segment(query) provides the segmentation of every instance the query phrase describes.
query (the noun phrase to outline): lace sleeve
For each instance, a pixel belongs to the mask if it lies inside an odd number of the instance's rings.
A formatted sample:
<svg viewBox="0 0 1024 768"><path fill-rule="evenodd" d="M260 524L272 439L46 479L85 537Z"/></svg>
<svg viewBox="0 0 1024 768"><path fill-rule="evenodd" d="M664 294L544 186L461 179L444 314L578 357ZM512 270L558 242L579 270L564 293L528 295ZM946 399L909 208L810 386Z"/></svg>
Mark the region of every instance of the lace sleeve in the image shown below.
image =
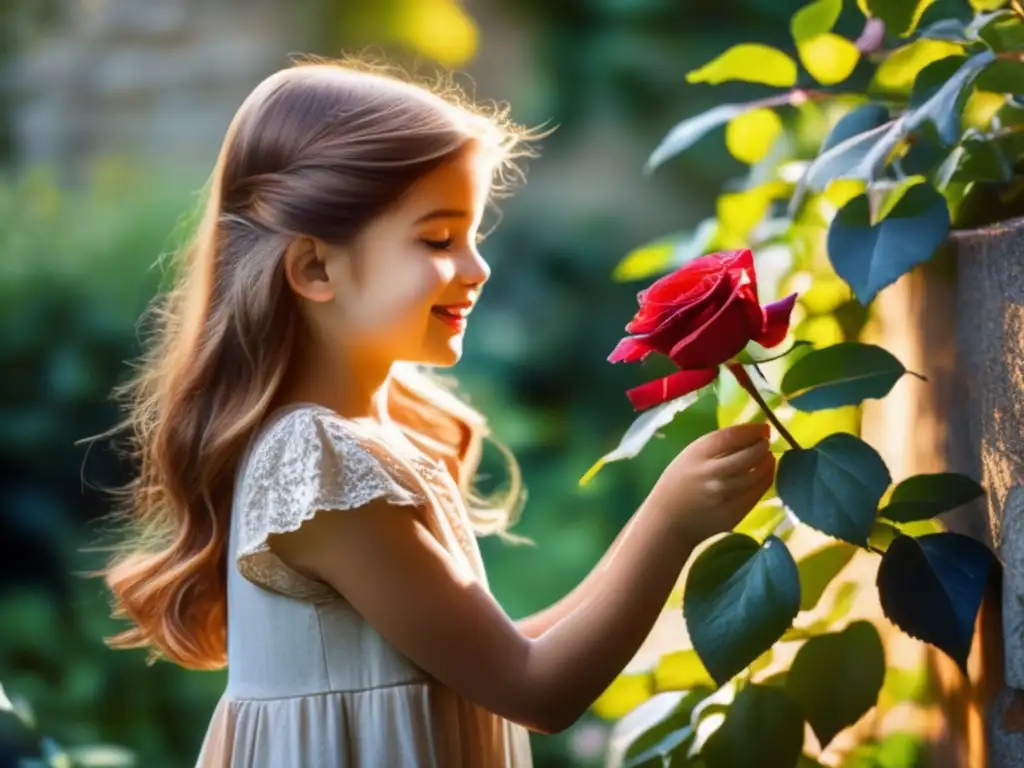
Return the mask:
<svg viewBox="0 0 1024 768"><path fill-rule="evenodd" d="M280 560L267 543L271 535L295 531L320 512L355 509L379 498L398 505L420 505L426 503L426 498L403 466L343 420L326 411L303 409L288 414L272 425L254 448L239 489L237 568L246 579L266 589L293 597L311 600L335 596L328 586L300 575Z"/></svg>

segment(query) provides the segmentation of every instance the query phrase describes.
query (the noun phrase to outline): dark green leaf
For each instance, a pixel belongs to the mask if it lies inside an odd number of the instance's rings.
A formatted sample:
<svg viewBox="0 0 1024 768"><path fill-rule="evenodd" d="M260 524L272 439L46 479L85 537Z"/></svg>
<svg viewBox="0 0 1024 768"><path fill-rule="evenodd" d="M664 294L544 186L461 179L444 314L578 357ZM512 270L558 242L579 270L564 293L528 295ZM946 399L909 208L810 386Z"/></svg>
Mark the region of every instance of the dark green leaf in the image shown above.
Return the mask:
<svg viewBox="0 0 1024 768"><path fill-rule="evenodd" d="M889 471L880 456L870 445L850 434L838 433L825 438L813 448L787 451L780 459L775 486L782 501L804 523L826 534L860 546L865 545L877 512L878 504L891 482Z"/></svg>
<svg viewBox="0 0 1024 768"><path fill-rule="evenodd" d="M723 684L756 659L776 642L791 624L799 609L800 589L797 567L785 545L776 536L769 536L762 545L749 536L734 533L714 542L693 563L686 582L683 604L683 613L693 646L716 683Z"/></svg>
<svg viewBox="0 0 1024 768"><path fill-rule="evenodd" d="M979 90L1007 94L1018 94L1024 92L1024 61L1008 59L997 59L990 64L978 75L976 85Z"/></svg>
<svg viewBox="0 0 1024 768"><path fill-rule="evenodd" d="M912 33L916 27L923 13L935 0L858 0L861 9L865 14L882 20L885 24L887 31L900 36L906 36Z"/></svg>
<svg viewBox="0 0 1024 768"><path fill-rule="evenodd" d="M915 79L909 104L910 110L917 110L928 104L961 68L969 58L962 55L952 55L933 62L924 67ZM929 111L930 119L925 122L934 126L937 138L946 145L955 144L960 133L960 115L969 90L965 88L954 94L946 94L946 98L953 100L948 102L948 108Z"/></svg>
<svg viewBox="0 0 1024 768"><path fill-rule="evenodd" d="M870 103L851 110L838 120L826 137L819 150L820 154L855 136L882 125L889 121L889 110L881 104Z"/></svg>
<svg viewBox="0 0 1024 768"><path fill-rule="evenodd" d="M950 18L939 20L922 29L918 36L923 39L931 39L967 43L967 33L964 23L957 19Z"/></svg>
<svg viewBox="0 0 1024 768"><path fill-rule="evenodd" d="M959 137L960 110L964 103L966 90L983 69L995 60L995 55L989 49L971 57L962 63L956 71L932 93L922 85L922 94L917 100L911 99L915 106L898 119L887 132L870 146L857 167L847 172L851 177L873 180L889 160L893 152L902 141L929 123L934 126L937 136L948 144L954 143ZM930 68L927 67L918 74L918 80ZM933 73L925 79L930 83Z"/></svg>
<svg viewBox="0 0 1024 768"><path fill-rule="evenodd" d="M1006 10L993 13L979 28L977 34L992 50L998 53L1024 50L1024 23L1014 12Z"/></svg>
<svg viewBox="0 0 1024 768"><path fill-rule="evenodd" d="M827 587L852 558L857 549L844 542L835 542L822 547L803 558L798 564L801 593L800 611L810 611L816 606Z"/></svg>
<svg viewBox="0 0 1024 768"><path fill-rule="evenodd" d="M786 690L799 705L824 749L838 732L855 723L876 704L885 675L885 658L882 644L876 628L867 621L856 621L840 632L810 639L801 648L794 659L788 675Z"/></svg>
<svg viewBox="0 0 1024 768"><path fill-rule="evenodd" d="M896 486L888 504L879 514L887 519L901 523L927 519L952 510L985 495L985 491L976 481L965 475L954 473L920 474L907 478Z"/></svg>
<svg viewBox="0 0 1024 768"><path fill-rule="evenodd" d="M745 104L722 104L695 117L684 120L673 127L651 154L645 166L645 172L649 173L668 160L691 146L712 130L727 123L735 117L747 111L752 107Z"/></svg>
<svg viewBox="0 0 1024 768"><path fill-rule="evenodd" d="M799 706L780 688L752 684L743 688L736 697L721 727L709 737L700 754L709 768L793 768L802 752L804 723Z"/></svg>
<svg viewBox="0 0 1024 768"><path fill-rule="evenodd" d="M1010 181L1015 173L1012 164L1000 142L985 138L977 138L966 141L954 149L948 160L954 166L944 165L939 177L944 185L950 183L969 183L979 181L993 181L1003 183Z"/></svg>
<svg viewBox="0 0 1024 768"><path fill-rule="evenodd" d="M837 214L829 227L827 248L830 260L837 273L848 283L862 304L867 305L879 291L930 258L947 236L950 226L950 215L944 198L930 184L922 183L910 187L885 219L872 226L869 198L866 193L853 197Z"/></svg>
<svg viewBox="0 0 1024 768"><path fill-rule="evenodd" d="M880 600L885 615L907 634L937 647L955 661L966 674L966 664L973 638L976 617L991 574L1000 568L998 561L984 544L967 536L955 533L940 533L919 537L899 536L892 543L882 558L877 577Z"/></svg>
<svg viewBox="0 0 1024 768"><path fill-rule="evenodd" d="M805 176L807 186L814 190L824 190L830 182L836 179L856 177L856 171L871 152L876 143L887 135L894 122L890 121L852 136L841 141L820 154L811 164Z"/></svg>
<svg viewBox="0 0 1024 768"><path fill-rule="evenodd" d="M865 399L885 397L907 369L888 351L878 346L856 342L845 342L808 353L793 365L784 375L781 386L782 392L793 407L809 412L859 404Z"/></svg>
<svg viewBox="0 0 1024 768"><path fill-rule="evenodd" d="M667 715L641 734L628 746L623 755L623 768L662 768L665 758L692 737L693 733L690 721L694 707L711 693L711 688L702 687L688 692Z"/></svg>

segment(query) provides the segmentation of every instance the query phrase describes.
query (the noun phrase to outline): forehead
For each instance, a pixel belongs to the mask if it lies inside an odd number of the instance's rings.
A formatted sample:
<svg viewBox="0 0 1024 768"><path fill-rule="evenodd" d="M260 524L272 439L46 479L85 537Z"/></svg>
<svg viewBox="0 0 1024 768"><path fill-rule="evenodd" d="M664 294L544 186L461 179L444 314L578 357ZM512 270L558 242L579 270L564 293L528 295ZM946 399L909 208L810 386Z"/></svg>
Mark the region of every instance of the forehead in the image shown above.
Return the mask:
<svg viewBox="0 0 1024 768"><path fill-rule="evenodd" d="M428 213L435 208L460 208L474 214L484 205L491 186L493 170L478 150L470 146L416 182L408 191L399 206L404 213L415 217Z"/></svg>

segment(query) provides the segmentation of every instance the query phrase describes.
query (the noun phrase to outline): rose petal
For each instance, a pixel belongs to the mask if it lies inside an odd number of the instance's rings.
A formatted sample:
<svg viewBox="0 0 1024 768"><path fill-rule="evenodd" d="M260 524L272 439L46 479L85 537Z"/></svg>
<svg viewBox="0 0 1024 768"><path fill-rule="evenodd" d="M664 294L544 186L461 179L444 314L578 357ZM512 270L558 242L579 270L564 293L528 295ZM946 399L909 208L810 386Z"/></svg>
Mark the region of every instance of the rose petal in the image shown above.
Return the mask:
<svg viewBox="0 0 1024 768"><path fill-rule="evenodd" d="M671 309L658 317L657 325L645 324L640 328L651 328L650 332L643 332L639 334L650 348L667 354L678 341L680 337L689 333L691 329L699 327L709 321L734 292L727 275L723 273L708 292L676 308ZM632 323L627 329L635 333Z"/></svg>
<svg viewBox="0 0 1024 768"><path fill-rule="evenodd" d="M638 299L641 304L672 304L677 297L692 290L707 276L714 276L724 271L724 265L718 254L708 254L692 261L663 277L638 294Z"/></svg>
<svg viewBox="0 0 1024 768"><path fill-rule="evenodd" d="M700 389L715 380L718 374L717 367L704 370L692 370L680 371L628 390L626 394L637 411L644 410Z"/></svg>
<svg viewBox="0 0 1024 768"><path fill-rule="evenodd" d="M627 325L625 329L628 333L643 334L654 332L672 316L679 312L704 301L722 285L728 283L728 276L724 271L716 274L706 274L687 291L676 294L671 301L659 302L645 300L634 317Z"/></svg>
<svg viewBox="0 0 1024 768"><path fill-rule="evenodd" d="M765 347L769 348L780 344L785 338L789 329L791 314L794 307L798 294L794 293L784 299L764 305L763 309L766 319L764 329L760 336L754 337L755 341Z"/></svg>
<svg viewBox="0 0 1024 768"><path fill-rule="evenodd" d="M637 337L632 336L621 339L607 359L610 363L627 362L635 362L642 361L655 350L647 344L642 337Z"/></svg>
<svg viewBox="0 0 1024 768"><path fill-rule="evenodd" d="M726 362L740 352L750 340L749 313L746 308L752 300L748 285L736 285L734 292L713 316L675 344L669 352L671 358L681 369L700 369Z"/></svg>

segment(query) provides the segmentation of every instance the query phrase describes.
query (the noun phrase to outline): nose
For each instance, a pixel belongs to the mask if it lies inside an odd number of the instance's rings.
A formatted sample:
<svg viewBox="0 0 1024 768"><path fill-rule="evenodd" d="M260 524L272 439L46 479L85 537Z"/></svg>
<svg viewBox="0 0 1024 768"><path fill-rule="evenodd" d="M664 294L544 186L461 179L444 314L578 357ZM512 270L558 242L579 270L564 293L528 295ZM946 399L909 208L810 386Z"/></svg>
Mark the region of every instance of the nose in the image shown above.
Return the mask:
<svg viewBox="0 0 1024 768"><path fill-rule="evenodd" d="M467 285L476 287L481 285L486 282L490 275L491 271L490 267L480 254L476 248L470 248L465 259L459 264L459 278Z"/></svg>

